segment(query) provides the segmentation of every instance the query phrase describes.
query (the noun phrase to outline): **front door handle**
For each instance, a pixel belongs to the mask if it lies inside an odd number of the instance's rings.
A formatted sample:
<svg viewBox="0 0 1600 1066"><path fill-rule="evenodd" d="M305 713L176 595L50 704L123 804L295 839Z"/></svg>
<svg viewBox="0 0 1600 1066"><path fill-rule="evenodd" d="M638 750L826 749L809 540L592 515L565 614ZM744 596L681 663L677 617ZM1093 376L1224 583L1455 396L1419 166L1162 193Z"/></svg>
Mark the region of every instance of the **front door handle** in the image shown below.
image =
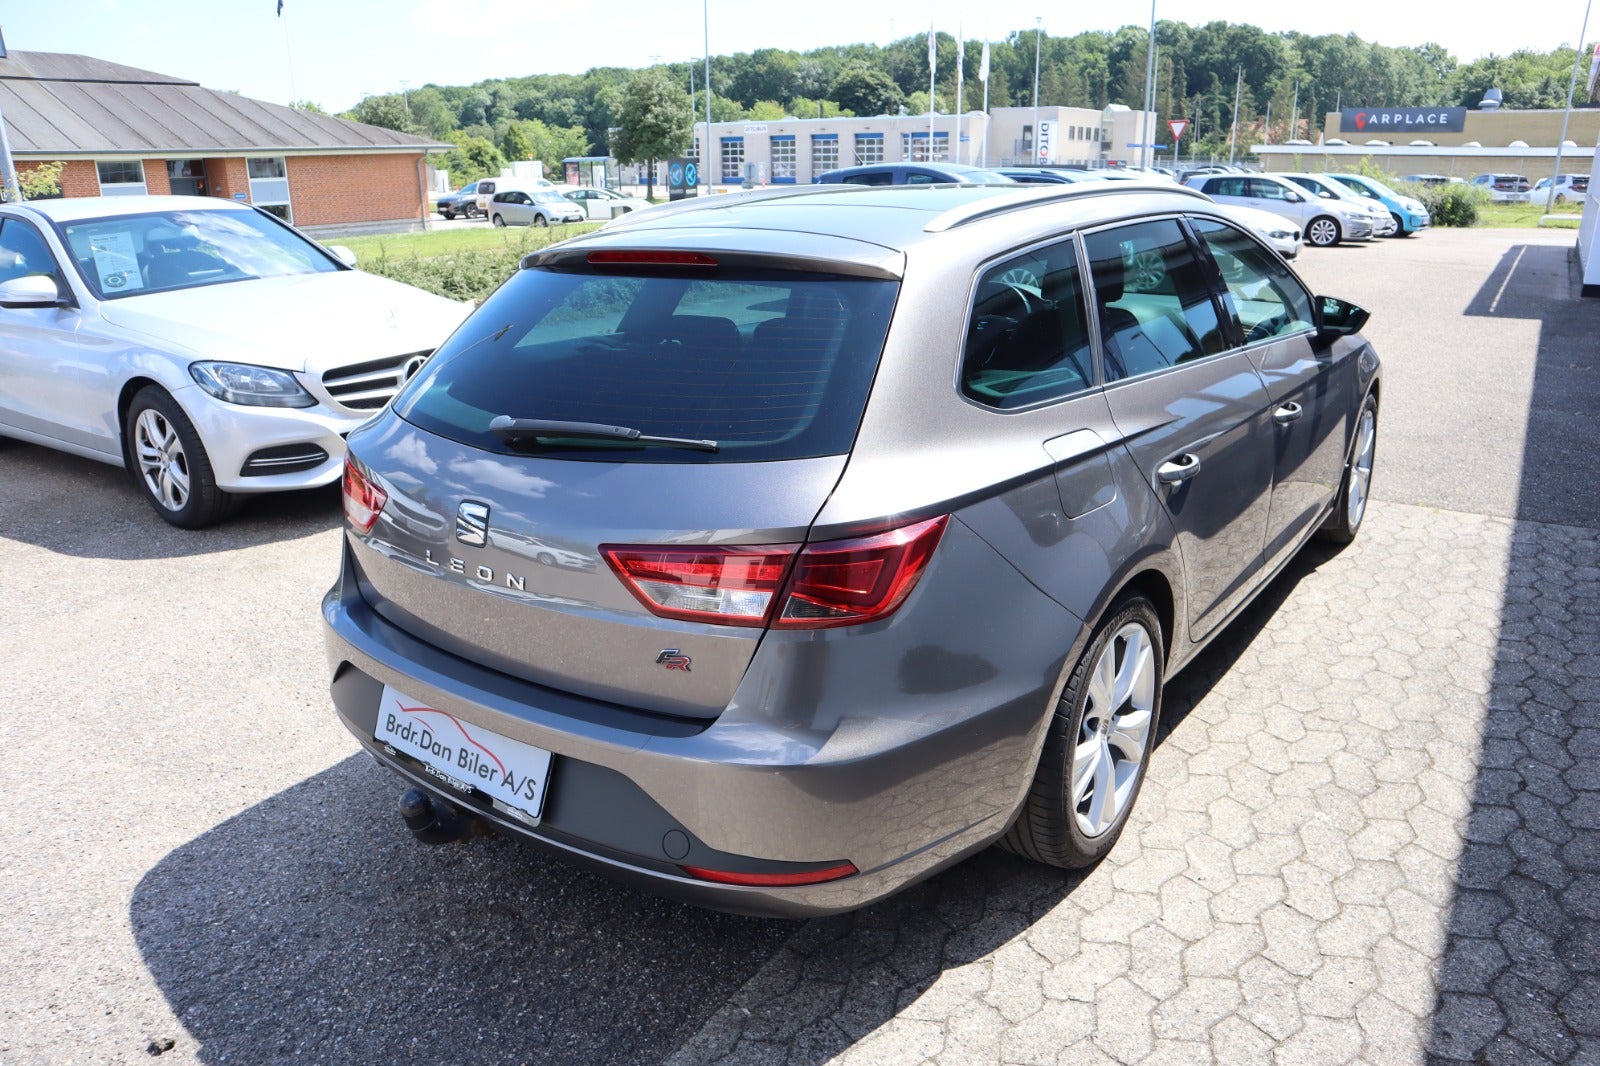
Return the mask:
<svg viewBox="0 0 1600 1066"><path fill-rule="evenodd" d="M1156 469L1157 478L1162 484L1173 485L1180 483L1198 474L1201 468L1201 462L1198 456L1191 453L1185 453L1165 462Z"/></svg>
<svg viewBox="0 0 1600 1066"><path fill-rule="evenodd" d="M1295 402L1289 402L1277 408L1273 414L1274 421L1279 425L1287 425L1299 419L1304 413L1302 406Z"/></svg>

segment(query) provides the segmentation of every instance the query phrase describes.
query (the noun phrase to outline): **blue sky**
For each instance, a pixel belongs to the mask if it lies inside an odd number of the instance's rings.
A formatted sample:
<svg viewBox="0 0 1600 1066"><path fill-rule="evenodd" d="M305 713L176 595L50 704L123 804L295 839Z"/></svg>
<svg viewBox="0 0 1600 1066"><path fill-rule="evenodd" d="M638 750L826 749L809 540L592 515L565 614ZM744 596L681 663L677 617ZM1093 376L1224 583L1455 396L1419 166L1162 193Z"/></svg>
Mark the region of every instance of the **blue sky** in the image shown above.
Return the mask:
<svg viewBox="0 0 1600 1066"><path fill-rule="evenodd" d="M468 84L485 78L545 73L577 73L598 65L633 67L703 55L702 5L709 9L710 46L714 55L778 46L797 50L861 41L881 44L926 28L930 20L953 35L961 22L969 38L1027 28L1042 14L1046 32L1061 35L1149 20L1148 7L985 0L868 4L855 0L676 0L315 0L285 0L284 20L275 17L276 0L224 0L209 5L188 0L60 0L23 4L14 0L0 9L0 26L12 50L80 53L177 76L265 100L287 103L291 94L291 54L296 93L333 111L349 108L365 93L398 92L407 84ZM1464 60L1525 47L1544 49L1576 40L1586 0L1555 0L1517 14L1473 0L1448 5L1439 15L1391 0L1346 0L1328 5L1273 0L1158 0L1157 16L1195 24L1215 19L1316 34L1349 32L1390 45L1412 45L1435 39ZM1600 36L1600 12L1588 35Z"/></svg>

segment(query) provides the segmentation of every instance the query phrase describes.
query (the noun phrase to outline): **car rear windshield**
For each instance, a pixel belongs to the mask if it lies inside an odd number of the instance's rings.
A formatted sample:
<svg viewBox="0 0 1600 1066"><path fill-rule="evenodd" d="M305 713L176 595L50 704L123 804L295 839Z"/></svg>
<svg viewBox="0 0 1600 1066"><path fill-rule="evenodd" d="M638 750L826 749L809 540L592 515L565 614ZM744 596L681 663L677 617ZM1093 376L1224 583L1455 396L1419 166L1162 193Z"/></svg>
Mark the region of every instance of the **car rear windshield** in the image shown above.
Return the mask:
<svg viewBox="0 0 1600 1066"><path fill-rule="evenodd" d="M853 443L886 336L899 284L892 281L796 272L717 272L714 277L686 277L670 273L606 274L529 267L498 289L395 400L397 414L428 432L493 452L516 451L489 429L496 416L629 427L651 436L716 441L716 452L611 441L541 440L538 454L597 461L698 462L782 460L846 453Z"/></svg>

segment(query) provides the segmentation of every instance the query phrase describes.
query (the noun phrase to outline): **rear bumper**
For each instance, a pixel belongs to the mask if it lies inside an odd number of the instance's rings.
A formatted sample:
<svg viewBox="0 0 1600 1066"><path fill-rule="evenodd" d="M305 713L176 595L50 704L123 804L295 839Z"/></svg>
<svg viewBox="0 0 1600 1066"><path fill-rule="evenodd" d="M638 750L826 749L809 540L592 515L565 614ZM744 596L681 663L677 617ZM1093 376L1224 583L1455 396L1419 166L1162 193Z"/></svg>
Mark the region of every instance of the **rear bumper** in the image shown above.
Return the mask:
<svg viewBox="0 0 1600 1066"><path fill-rule="evenodd" d="M551 847L655 893L726 911L799 917L833 914L867 905L987 845L1003 833L1024 797L1068 650L1082 639L1080 623L1006 567L1017 586L991 598L1010 618L991 617L986 605L968 603L963 629L1004 633L996 647L982 649L983 670L952 660L949 689L905 691L903 675L891 667L905 636L825 640L808 633L786 645L772 633L726 711L714 720L674 719L578 697L509 677L424 644L379 617L354 589L347 575L322 604L333 701L343 722L374 757L423 789L486 817L507 832ZM384 684L484 728L554 753L542 823L531 827L433 778L372 737ZM683 867L762 872L785 864L854 863L859 874L817 885L774 888L718 884L690 877ZM991 551L969 533L948 535L940 551ZM912 654L927 654L926 634L912 631ZM954 685L962 669L970 675L966 687Z"/></svg>

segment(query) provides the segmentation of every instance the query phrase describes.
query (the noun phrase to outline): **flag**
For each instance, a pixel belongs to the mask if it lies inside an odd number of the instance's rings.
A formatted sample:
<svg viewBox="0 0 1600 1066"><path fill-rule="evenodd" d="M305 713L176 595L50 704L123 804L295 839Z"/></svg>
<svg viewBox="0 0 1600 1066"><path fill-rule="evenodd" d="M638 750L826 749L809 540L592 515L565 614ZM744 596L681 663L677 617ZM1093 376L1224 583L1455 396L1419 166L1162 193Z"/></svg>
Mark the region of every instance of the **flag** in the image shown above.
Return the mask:
<svg viewBox="0 0 1600 1066"><path fill-rule="evenodd" d="M1600 42L1597 42L1594 51L1587 86L1588 93L1592 96L1595 89L1597 78L1600 78Z"/></svg>
<svg viewBox="0 0 1600 1066"><path fill-rule="evenodd" d="M284 0L277 0L277 13L278 17L281 17L283 10L284 4Z"/></svg>
<svg viewBox="0 0 1600 1066"><path fill-rule="evenodd" d="M931 76L936 70L937 50L936 39L936 35L934 30L931 26L928 35L928 56Z"/></svg>
<svg viewBox="0 0 1600 1066"><path fill-rule="evenodd" d="M981 81L987 83L989 76L989 69L990 58L989 43L986 39L983 44L978 76Z"/></svg>

